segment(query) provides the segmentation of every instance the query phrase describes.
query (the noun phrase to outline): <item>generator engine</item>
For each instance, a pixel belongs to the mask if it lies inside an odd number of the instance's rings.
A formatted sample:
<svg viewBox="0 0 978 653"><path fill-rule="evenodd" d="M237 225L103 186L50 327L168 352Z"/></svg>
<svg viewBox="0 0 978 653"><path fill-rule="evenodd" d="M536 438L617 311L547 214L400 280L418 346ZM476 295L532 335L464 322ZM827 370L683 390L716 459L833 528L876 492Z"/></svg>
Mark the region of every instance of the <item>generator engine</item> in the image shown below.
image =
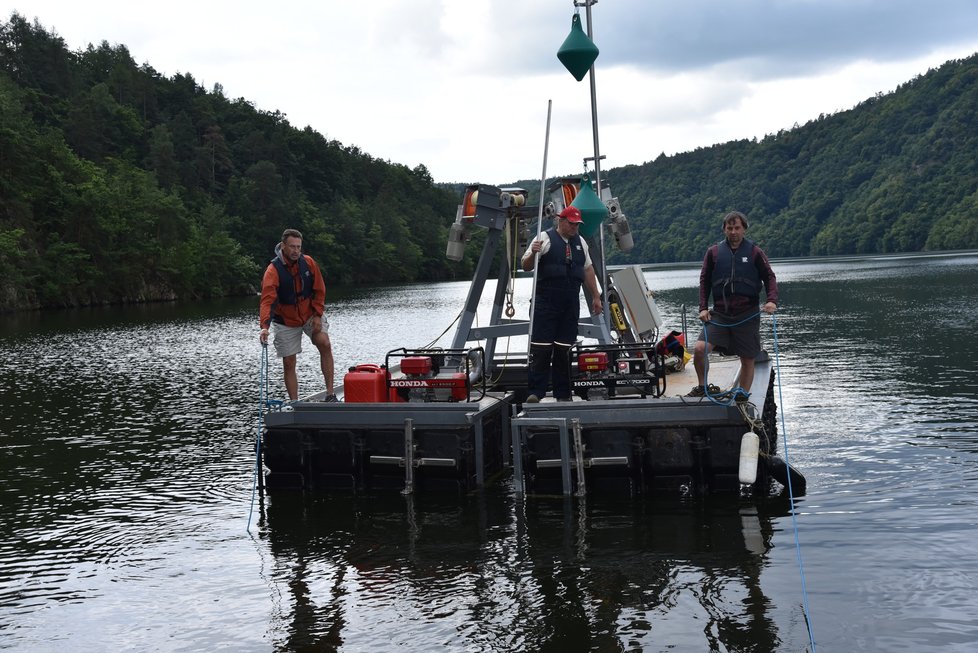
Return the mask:
<svg viewBox="0 0 978 653"><path fill-rule="evenodd" d="M391 401L417 402L422 403L472 401L472 389L481 378L484 353L480 350L414 350L400 349L388 353L386 367L393 370L392 359L399 359L400 376L391 376L388 382ZM481 395L485 393L483 384Z"/></svg>
<svg viewBox="0 0 978 653"><path fill-rule="evenodd" d="M401 359L400 368L404 378L391 380L391 387L406 388L407 392L407 401L412 402L454 401L466 400L468 394L465 374L458 372L437 373L434 364L431 356L408 356Z"/></svg>
<svg viewBox="0 0 978 653"><path fill-rule="evenodd" d="M586 399L608 399L609 392L603 379L608 376L608 352L600 351L584 351L579 353L577 358L579 379L575 382L575 389L580 389L582 396Z"/></svg>
<svg viewBox="0 0 978 653"><path fill-rule="evenodd" d="M659 397L665 392L662 358L655 350L655 345L634 343L626 345L597 345L577 348L577 374L571 383L577 395L588 400L608 399L624 394Z"/></svg>

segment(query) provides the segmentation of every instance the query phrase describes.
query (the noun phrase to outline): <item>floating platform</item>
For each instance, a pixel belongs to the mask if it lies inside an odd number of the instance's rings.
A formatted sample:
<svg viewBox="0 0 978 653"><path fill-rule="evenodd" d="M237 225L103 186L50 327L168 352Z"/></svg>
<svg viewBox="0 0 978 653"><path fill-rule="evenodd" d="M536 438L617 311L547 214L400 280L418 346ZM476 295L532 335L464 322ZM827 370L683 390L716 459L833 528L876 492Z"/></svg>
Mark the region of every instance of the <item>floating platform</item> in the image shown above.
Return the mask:
<svg viewBox="0 0 978 653"><path fill-rule="evenodd" d="M367 362L350 369L337 391L340 402L325 402L325 392L291 403L266 414L262 448L267 489L372 491L377 490L469 492L510 473L517 493L579 495L607 490L628 495L659 494L698 495L735 492L769 495L777 482L797 496L804 493L804 478L776 457L775 370L766 352L757 357L749 402L725 404L721 398L685 396L697 383L692 365L687 364L685 314L681 331L667 331L639 265L605 273L600 229L589 250L603 288L603 313L578 321L579 344L571 353L572 400L527 403L527 353L495 355L500 340L529 335L529 320L515 319L509 294L517 264L508 258L521 251L543 226L536 216L555 216L580 189L574 179L562 179L549 188L550 199L544 207L528 206L526 190L474 185L467 188L450 233L447 256L460 261L471 228L488 230L450 349L391 350L384 361ZM740 359L711 356L707 382L725 390L737 385ZM492 267L497 264L496 287L488 321L476 319ZM625 227L617 201L603 185L601 200L615 212L611 231ZM757 453L742 464L741 444L757 435Z"/></svg>
<svg viewBox="0 0 978 653"><path fill-rule="evenodd" d="M746 431L760 431L760 462L750 492L767 495L787 482L787 467L776 457L777 437L772 363L763 352L755 364L755 380L749 403L722 405L707 398L684 397L696 382L691 366L665 377L665 392L659 398L619 393L615 398L586 400L577 395L568 403L547 398L539 403L523 403L526 388L480 391L474 401L382 402L324 402L322 393L267 414L263 446L268 490L347 491L359 492L376 490L466 492L486 486L511 472L518 493L580 495L594 492L630 495L663 494L687 496L745 491L739 479L741 439ZM737 359L713 357L710 382L728 388L740 369ZM804 477L792 476L795 495L804 493Z"/></svg>

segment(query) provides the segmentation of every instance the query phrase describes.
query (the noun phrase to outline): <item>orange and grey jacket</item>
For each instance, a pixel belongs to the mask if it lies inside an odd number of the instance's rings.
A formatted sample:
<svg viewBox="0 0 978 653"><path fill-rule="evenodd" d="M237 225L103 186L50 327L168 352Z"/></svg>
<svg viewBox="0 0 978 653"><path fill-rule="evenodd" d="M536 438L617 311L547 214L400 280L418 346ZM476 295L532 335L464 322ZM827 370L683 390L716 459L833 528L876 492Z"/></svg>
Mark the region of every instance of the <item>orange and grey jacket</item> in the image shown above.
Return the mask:
<svg viewBox="0 0 978 653"><path fill-rule="evenodd" d="M294 264L289 264L281 254L281 243L276 248L276 256L268 265L263 276L260 306L260 328L269 328L272 321L290 327L298 327L304 325L312 316L323 316L325 297L325 283L317 264L310 256L304 255Z"/></svg>

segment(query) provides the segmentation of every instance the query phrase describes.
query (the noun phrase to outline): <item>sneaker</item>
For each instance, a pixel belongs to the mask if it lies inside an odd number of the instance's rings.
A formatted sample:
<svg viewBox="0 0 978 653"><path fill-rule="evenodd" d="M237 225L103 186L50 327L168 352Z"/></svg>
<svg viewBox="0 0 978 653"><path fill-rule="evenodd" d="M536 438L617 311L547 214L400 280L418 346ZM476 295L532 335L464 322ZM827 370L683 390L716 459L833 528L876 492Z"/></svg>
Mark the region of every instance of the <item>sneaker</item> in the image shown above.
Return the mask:
<svg viewBox="0 0 978 653"><path fill-rule="evenodd" d="M526 398L525 403L539 403L540 399L537 395L533 394L531 394Z"/></svg>
<svg viewBox="0 0 978 653"><path fill-rule="evenodd" d="M332 393L328 393L325 397L323 401L328 403L337 402L339 401L336 395Z"/></svg>
<svg viewBox="0 0 978 653"><path fill-rule="evenodd" d="M684 396L695 398L700 398L705 397L708 393L711 397L715 397L721 394L721 389L717 386L711 383L704 390L704 386L700 385L695 386Z"/></svg>
<svg viewBox="0 0 978 653"><path fill-rule="evenodd" d="M572 397L559 397L555 399L557 400L555 401L562 402L570 402L572 401Z"/></svg>
<svg viewBox="0 0 978 653"><path fill-rule="evenodd" d="M694 398L699 397L705 397L705 390L703 385L697 385L692 388L685 396Z"/></svg>

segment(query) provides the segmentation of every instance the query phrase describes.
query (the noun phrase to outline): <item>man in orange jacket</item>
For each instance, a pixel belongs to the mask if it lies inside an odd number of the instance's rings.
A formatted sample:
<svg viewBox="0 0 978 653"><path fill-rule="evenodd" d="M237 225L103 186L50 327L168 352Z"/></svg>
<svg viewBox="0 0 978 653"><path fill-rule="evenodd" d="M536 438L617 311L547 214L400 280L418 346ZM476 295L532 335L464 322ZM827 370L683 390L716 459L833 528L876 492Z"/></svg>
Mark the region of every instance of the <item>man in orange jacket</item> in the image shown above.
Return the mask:
<svg viewBox="0 0 978 653"><path fill-rule="evenodd" d="M298 382L296 370L296 355L301 351L302 333L307 334L319 351L321 368L325 380L327 393L324 401L337 402L334 392L334 364L331 343L328 333L329 324L324 314L325 284L318 265L310 256L302 254L302 234L294 229L285 229L281 242L275 248L276 257L269 263L263 276L260 306L260 341L267 344L269 332L274 322L273 343L278 356L283 360L285 385L291 401L298 399Z"/></svg>

